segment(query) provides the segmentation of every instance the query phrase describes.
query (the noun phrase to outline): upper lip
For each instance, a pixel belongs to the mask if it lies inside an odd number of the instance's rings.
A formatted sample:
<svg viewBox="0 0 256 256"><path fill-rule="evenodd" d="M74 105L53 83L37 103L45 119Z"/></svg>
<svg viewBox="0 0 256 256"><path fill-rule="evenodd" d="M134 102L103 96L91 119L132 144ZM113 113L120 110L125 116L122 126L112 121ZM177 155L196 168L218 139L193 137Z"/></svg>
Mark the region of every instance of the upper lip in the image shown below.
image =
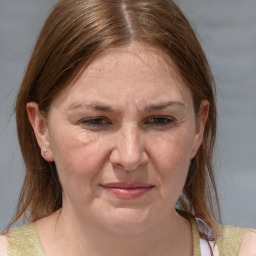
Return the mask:
<svg viewBox="0 0 256 256"><path fill-rule="evenodd" d="M116 182L112 183L107 183L100 185L107 188L118 188L127 189L144 188L148 188L153 187L153 185L148 183L136 182L129 183L123 182Z"/></svg>

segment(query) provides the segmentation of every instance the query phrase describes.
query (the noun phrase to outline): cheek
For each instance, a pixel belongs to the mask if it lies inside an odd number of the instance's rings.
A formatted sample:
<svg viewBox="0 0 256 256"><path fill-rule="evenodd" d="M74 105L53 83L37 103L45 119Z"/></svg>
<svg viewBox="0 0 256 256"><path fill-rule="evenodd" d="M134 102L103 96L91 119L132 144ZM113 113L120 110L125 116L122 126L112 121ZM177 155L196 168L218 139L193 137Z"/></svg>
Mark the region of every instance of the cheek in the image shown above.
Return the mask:
<svg viewBox="0 0 256 256"><path fill-rule="evenodd" d="M55 136L53 153L54 153L55 162L61 184L63 188L63 195L64 203L68 202L78 209L81 203L90 203L96 195L97 182L101 174L102 169L106 162L107 156L108 148L104 148L104 145L108 145L109 143L95 135L91 135L83 131L75 132L77 131L66 130L64 134L60 132Z"/></svg>
<svg viewBox="0 0 256 256"><path fill-rule="evenodd" d="M152 159L154 167L158 173L160 177L160 186L164 188L165 192L163 193L172 193L176 195L175 197L179 195L184 185L187 175L189 167L191 151L193 147L193 139L191 135L184 132L178 132L164 138L160 138L156 139L153 143L154 147L151 148L155 150L152 153Z"/></svg>
<svg viewBox="0 0 256 256"><path fill-rule="evenodd" d="M154 153L156 161L158 158L160 163L167 165L165 166L177 166L175 167L186 165L190 162L190 157L193 147L193 138L190 134L186 132L178 131L168 136L168 135L164 137L158 138L153 142L154 147L153 148L155 152L156 153Z"/></svg>
<svg viewBox="0 0 256 256"><path fill-rule="evenodd" d="M55 132L52 137L53 137L52 141L53 149L52 149L56 166L61 180L65 178L70 181L79 179L88 182L92 177L96 175L99 169L104 163L106 156L106 149L104 152L102 145L108 145L104 142L99 137L95 135L91 135L85 131L81 131L78 129L64 129L61 131Z"/></svg>

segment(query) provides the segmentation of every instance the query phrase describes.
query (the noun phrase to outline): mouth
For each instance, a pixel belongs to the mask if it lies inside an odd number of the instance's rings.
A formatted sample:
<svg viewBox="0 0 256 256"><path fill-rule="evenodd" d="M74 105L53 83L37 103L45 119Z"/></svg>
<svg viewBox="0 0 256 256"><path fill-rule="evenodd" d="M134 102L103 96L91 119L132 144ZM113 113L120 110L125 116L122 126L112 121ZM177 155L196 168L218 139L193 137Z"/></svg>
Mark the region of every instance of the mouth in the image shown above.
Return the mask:
<svg viewBox="0 0 256 256"><path fill-rule="evenodd" d="M129 183L119 182L117 183L109 183L101 185L102 188L116 197L122 199L134 199L139 197L150 191L154 186L152 184L142 183Z"/></svg>

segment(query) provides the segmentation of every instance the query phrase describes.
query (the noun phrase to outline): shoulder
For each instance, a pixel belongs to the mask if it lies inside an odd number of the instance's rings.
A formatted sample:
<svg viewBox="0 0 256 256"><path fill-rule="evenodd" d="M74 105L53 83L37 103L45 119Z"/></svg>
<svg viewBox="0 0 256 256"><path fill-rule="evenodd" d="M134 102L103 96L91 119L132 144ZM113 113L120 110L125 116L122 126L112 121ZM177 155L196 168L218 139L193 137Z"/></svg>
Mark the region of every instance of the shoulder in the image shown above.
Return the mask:
<svg viewBox="0 0 256 256"><path fill-rule="evenodd" d="M240 249L239 254L239 256L251 256L256 255L256 230L254 231L247 231L244 233Z"/></svg>
<svg viewBox="0 0 256 256"><path fill-rule="evenodd" d="M8 255L7 250L7 246L8 244L6 236L0 235L0 256L6 256Z"/></svg>
<svg viewBox="0 0 256 256"><path fill-rule="evenodd" d="M30 224L23 225L25 226L15 228L9 231L7 235L8 237L8 253L11 255L17 255L17 250L20 254L18 255L37 255L44 256L46 255L40 242L35 225L34 223L30 223ZM2 255L6 256L6 254ZM0 256L2 256L1 253Z"/></svg>
<svg viewBox="0 0 256 256"><path fill-rule="evenodd" d="M243 255L250 256L254 256L255 254L254 255L256 248L256 230L247 228L241 228L230 226L221 226L221 234L218 240L217 241L218 246L221 252L225 255L236 255L243 256Z"/></svg>

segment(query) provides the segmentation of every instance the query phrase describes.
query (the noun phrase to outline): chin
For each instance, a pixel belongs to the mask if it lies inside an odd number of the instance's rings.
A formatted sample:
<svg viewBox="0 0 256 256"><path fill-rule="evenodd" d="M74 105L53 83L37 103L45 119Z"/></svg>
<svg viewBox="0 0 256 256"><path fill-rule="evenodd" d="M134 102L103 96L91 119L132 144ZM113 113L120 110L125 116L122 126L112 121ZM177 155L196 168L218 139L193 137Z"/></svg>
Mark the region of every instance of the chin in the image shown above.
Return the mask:
<svg viewBox="0 0 256 256"><path fill-rule="evenodd" d="M108 212L108 214L103 217L104 223L103 225L107 226L107 228L111 227L110 228L113 232L126 235L129 234L133 234L140 233L146 230L154 222L152 217L149 213L148 211L139 209L123 208L115 209L115 211L113 212Z"/></svg>

